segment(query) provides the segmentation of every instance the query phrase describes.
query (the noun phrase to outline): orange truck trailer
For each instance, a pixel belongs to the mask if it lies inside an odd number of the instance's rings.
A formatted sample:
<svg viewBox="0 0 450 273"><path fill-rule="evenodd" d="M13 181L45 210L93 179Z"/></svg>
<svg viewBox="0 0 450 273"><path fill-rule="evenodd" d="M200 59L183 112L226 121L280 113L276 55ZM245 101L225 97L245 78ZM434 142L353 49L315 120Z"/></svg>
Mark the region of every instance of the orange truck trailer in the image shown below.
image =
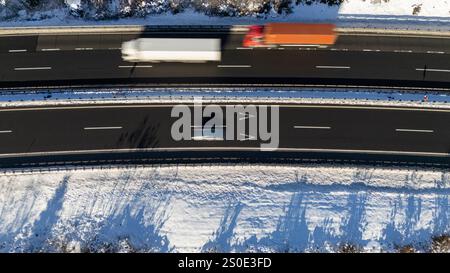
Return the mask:
<svg viewBox="0 0 450 273"><path fill-rule="evenodd" d="M331 24L315 24L293 23L270 23L263 26L259 25L251 26L244 39L243 44L244 47L269 47L281 45L333 45L337 38L337 34L335 30L335 25Z"/></svg>

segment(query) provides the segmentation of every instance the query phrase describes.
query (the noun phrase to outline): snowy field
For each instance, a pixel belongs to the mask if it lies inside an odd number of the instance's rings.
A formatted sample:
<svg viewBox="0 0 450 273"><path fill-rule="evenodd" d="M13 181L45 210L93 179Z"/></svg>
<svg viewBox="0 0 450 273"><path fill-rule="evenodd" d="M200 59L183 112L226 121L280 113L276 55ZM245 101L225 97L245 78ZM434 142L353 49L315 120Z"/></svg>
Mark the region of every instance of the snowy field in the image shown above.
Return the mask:
<svg viewBox="0 0 450 273"><path fill-rule="evenodd" d="M132 0L124 1L115 0L107 1L96 1L66 0L65 1L41 0L39 5L32 7L20 4L25 1L11 0L0 0L0 26L72 25L107 24L169 25L173 24L182 25L205 24L209 25L250 24L278 21L333 22L342 27L372 27L393 28L450 30L450 0L328 0L335 5L322 4L320 0L301 0L297 6L295 0L230 0L226 1L216 0L170 0L136 1Z"/></svg>
<svg viewBox="0 0 450 273"><path fill-rule="evenodd" d="M306 252L323 251L396 251L413 248L417 251L438 251L432 241L433 237L450 233L449 213L450 177L448 171L430 170L376 168L368 167L247 165L241 166L217 165L213 166L172 166L101 170L53 171L41 174L6 173L0 176L0 252L48 251L81 252L109 251L204 252Z"/></svg>

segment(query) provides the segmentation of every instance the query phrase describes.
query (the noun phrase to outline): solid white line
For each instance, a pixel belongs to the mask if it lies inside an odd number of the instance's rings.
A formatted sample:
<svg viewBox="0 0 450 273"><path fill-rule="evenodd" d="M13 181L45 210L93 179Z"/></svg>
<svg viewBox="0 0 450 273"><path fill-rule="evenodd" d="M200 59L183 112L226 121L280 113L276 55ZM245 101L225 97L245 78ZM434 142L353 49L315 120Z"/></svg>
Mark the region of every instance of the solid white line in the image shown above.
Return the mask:
<svg viewBox="0 0 450 273"><path fill-rule="evenodd" d="M121 65L123 66L118 66L118 68L151 68L154 66L150 65L138 65L134 66L130 65Z"/></svg>
<svg viewBox="0 0 450 273"><path fill-rule="evenodd" d="M12 49L8 51L11 53L16 53L23 52L27 52L27 49Z"/></svg>
<svg viewBox="0 0 450 273"><path fill-rule="evenodd" d="M316 68L321 69L349 69L352 67L346 66L316 66Z"/></svg>
<svg viewBox="0 0 450 273"><path fill-rule="evenodd" d="M45 49L41 49L41 51L60 51L60 49L58 48L47 48Z"/></svg>
<svg viewBox="0 0 450 273"><path fill-rule="evenodd" d="M14 70L18 71L33 70L49 70L52 68L50 67L23 67L19 68L14 68Z"/></svg>
<svg viewBox="0 0 450 273"><path fill-rule="evenodd" d="M122 129L122 127L120 126L111 126L109 127L85 127L84 130L113 130Z"/></svg>
<svg viewBox="0 0 450 273"><path fill-rule="evenodd" d="M217 65L217 67L222 68L250 68L253 66L249 65Z"/></svg>
<svg viewBox="0 0 450 273"><path fill-rule="evenodd" d="M5 133L12 133L12 130L2 130L1 132L0 130L0 134Z"/></svg>
<svg viewBox="0 0 450 273"><path fill-rule="evenodd" d="M411 132L426 133L433 133L434 131L435 130L430 130L414 129L395 129L395 131L400 132Z"/></svg>
<svg viewBox="0 0 450 273"><path fill-rule="evenodd" d="M426 70L428 72L443 72L450 73L450 70L440 69L430 69L416 68L416 71L424 71Z"/></svg>
<svg viewBox="0 0 450 273"><path fill-rule="evenodd" d="M325 126L294 126L295 129L331 129L331 127Z"/></svg>

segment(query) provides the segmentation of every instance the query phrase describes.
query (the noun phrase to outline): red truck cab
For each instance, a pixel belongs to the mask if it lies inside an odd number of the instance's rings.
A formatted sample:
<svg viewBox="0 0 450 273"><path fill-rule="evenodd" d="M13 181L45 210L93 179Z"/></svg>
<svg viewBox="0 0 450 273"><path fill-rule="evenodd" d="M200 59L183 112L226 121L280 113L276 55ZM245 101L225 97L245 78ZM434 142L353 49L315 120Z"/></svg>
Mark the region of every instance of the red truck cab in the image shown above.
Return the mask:
<svg viewBox="0 0 450 273"><path fill-rule="evenodd" d="M245 47L260 47L265 46L264 41L264 26L260 25L252 25L254 26L250 26L248 31L245 37L244 36L243 45Z"/></svg>

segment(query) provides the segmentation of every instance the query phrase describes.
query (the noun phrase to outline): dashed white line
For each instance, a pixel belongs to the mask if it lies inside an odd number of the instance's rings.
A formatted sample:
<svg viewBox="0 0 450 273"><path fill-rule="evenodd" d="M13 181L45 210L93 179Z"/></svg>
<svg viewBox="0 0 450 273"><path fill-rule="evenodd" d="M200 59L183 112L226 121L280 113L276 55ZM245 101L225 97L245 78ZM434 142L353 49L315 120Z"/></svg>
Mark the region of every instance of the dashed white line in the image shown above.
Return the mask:
<svg viewBox="0 0 450 273"><path fill-rule="evenodd" d="M21 67L17 68L14 68L15 71L19 71L34 70L49 70L53 68L50 67Z"/></svg>
<svg viewBox="0 0 450 273"><path fill-rule="evenodd" d="M434 69L428 68L426 69L422 68L416 68L416 71L424 71L426 70L428 72L443 72L450 73L450 70L442 69Z"/></svg>
<svg viewBox="0 0 450 273"><path fill-rule="evenodd" d="M416 129L395 129L395 131L400 132L411 132L426 133L432 133L435 131L433 130Z"/></svg>
<svg viewBox="0 0 450 273"><path fill-rule="evenodd" d="M240 50L253 50L253 48L249 47L238 47L235 49Z"/></svg>
<svg viewBox="0 0 450 273"><path fill-rule="evenodd" d="M93 50L93 48L76 48L74 49L79 51L82 50Z"/></svg>
<svg viewBox="0 0 450 273"><path fill-rule="evenodd" d="M414 51L410 50L394 50L394 52L401 53L411 53Z"/></svg>
<svg viewBox="0 0 450 273"><path fill-rule="evenodd" d="M12 130L0 130L0 134L11 133L12 133Z"/></svg>
<svg viewBox="0 0 450 273"><path fill-rule="evenodd" d="M249 65L217 65L218 68L250 68L253 66Z"/></svg>
<svg viewBox="0 0 450 273"><path fill-rule="evenodd" d="M60 51L60 49L58 48L44 48L46 49L41 49L41 51Z"/></svg>
<svg viewBox="0 0 450 273"><path fill-rule="evenodd" d="M135 65L137 66L129 65L120 65L122 66L118 66L118 68L151 68L154 66L150 65Z"/></svg>
<svg viewBox="0 0 450 273"><path fill-rule="evenodd" d="M295 129L319 129L324 130L331 129L331 127L325 126L294 126Z"/></svg>
<svg viewBox="0 0 450 273"><path fill-rule="evenodd" d="M12 49L7 52L11 53L14 53L27 52L27 49Z"/></svg>
<svg viewBox="0 0 450 273"><path fill-rule="evenodd" d="M85 127L84 130L115 130L122 129L122 127L120 126L106 126L104 127Z"/></svg>
<svg viewBox="0 0 450 273"><path fill-rule="evenodd" d="M446 52L440 51L427 51L427 53L432 54L443 54Z"/></svg>
<svg viewBox="0 0 450 273"><path fill-rule="evenodd" d="M316 68L321 69L349 69L352 67L348 66L316 66Z"/></svg>

